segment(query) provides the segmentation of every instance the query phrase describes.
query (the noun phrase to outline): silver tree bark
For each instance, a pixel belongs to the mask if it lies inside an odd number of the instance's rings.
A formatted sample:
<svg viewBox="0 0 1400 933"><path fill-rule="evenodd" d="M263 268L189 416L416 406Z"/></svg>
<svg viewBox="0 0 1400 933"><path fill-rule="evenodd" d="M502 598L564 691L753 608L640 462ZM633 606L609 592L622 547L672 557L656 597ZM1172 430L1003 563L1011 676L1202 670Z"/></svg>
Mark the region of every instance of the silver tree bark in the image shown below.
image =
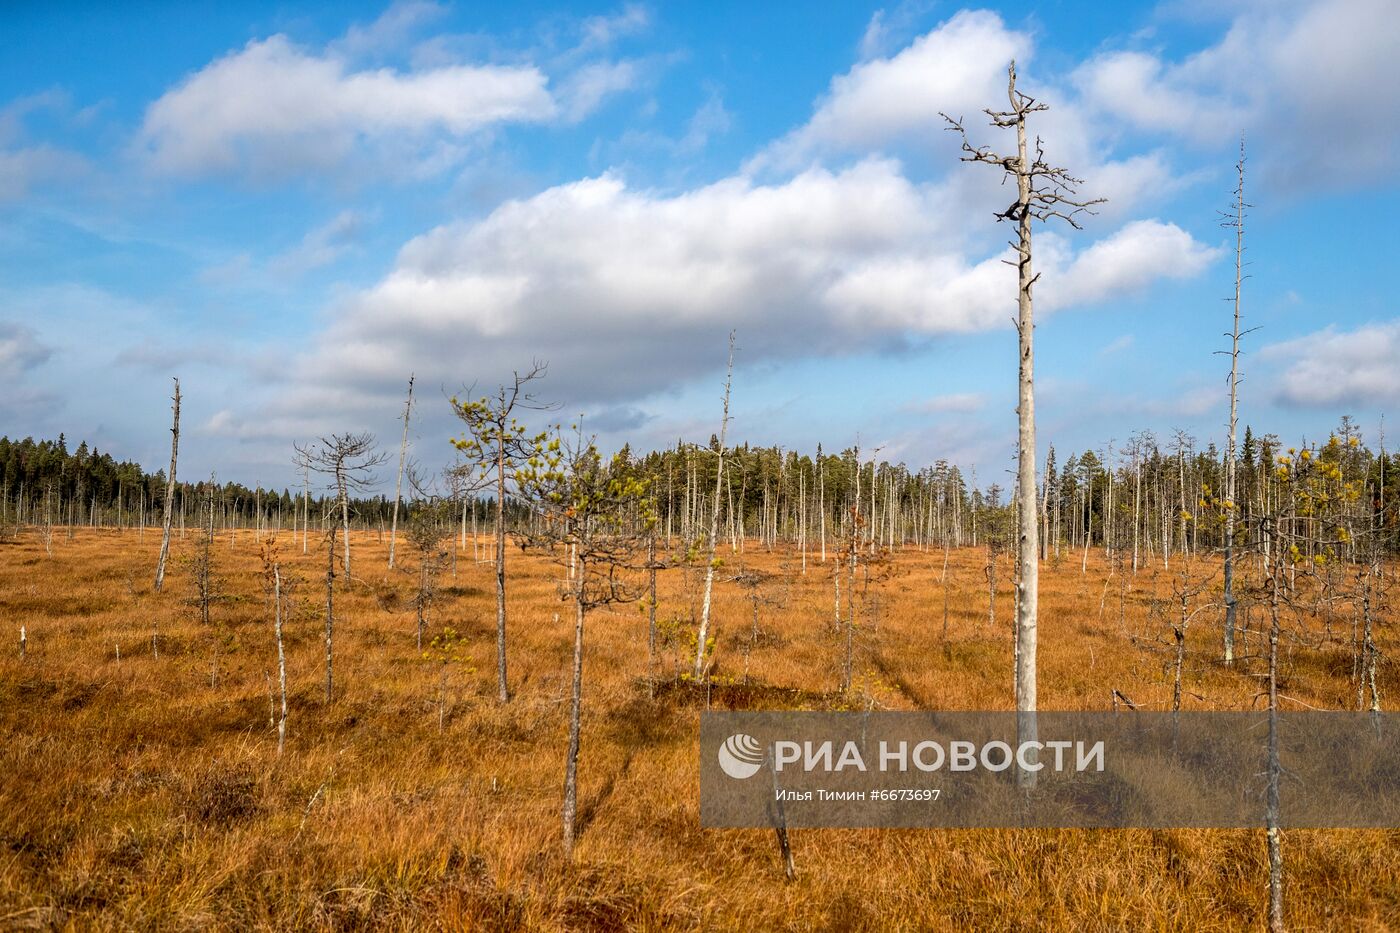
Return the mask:
<svg viewBox="0 0 1400 933"><path fill-rule="evenodd" d="M1073 194L1079 182L1064 169L1047 165L1039 139L1033 157L1028 146L1026 122L1029 115L1049 108L1017 90L1015 62L1008 67L1008 111L985 111L994 127L1015 129L1017 145L1015 156L1001 156L984 147L971 146L961 122L942 115L962 140L963 160L992 163L1016 180L1017 199L997 219L1017 222L1016 265L1018 272L1018 355L1019 361L1017 510L1019 571L1017 575L1015 677L1019 743L1036 741L1039 518L1036 506L1033 330L1034 326L1032 289L1037 279L1032 267L1032 220L1061 219L1078 228L1075 216L1099 201L1078 201ZM1018 783L1025 788L1035 785L1035 770L1018 769Z"/></svg>
<svg viewBox="0 0 1400 933"><path fill-rule="evenodd" d="M275 618L275 633L277 645L281 704L280 719L277 724L278 738L278 755L283 754L286 732L287 708L286 670L283 635L280 568L275 564L273 568L274 584Z"/></svg>
<svg viewBox="0 0 1400 933"><path fill-rule="evenodd" d="M729 351L721 427L717 457L717 470L707 545L707 559L702 601L702 609L697 641L697 651L693 674L697 680L703 677L706 665L706 646L709 635L713 584L715 572L715 559L718 531L723 473L731 391L735 334L731 331L729 339Z"/></svg>
<svg viewBox="0 0 1400 933"><path fill-rule="evenodd" d="M571 858L575 840L577 808L577 766L580 744L581 702L585 609L585 601L583 595L586 573L580 573L577 578L575 600L576 611L569 730L563 805L562 809L563 851L566 859Z"/></svg>
<svg viewBox="0 0 1400 933"><path fill-rule="evenodd" d="M1242 138L1237 173L1236 201L1233 214L1228 216L1223 225L1234 228L1236 236L1235 286L1233 300L1233 322L1231 350L1230 395L1226 472L1223 586L1225 609L1223 659L1226 665L1233 664L1236 621L1236 599L1234 593L1234 543L1236 519L1236 445L1241 296L1245 204L1244 197L1244 172L1245 160L1244 143Z"/></svg>
<svg viewBox="0 0 1400 933"><path fill-rule="evenodd" d="M395 497L392 514L390 545L388 560L388 566L392 569L395 563L395 555L396 533L401 499L402 483L404 471L414 383L414 375L411 373L408 385L408 391L403 420L404 424L401 445L400 457L397 475Z"/></svg>
<svg viewBox="0 0 1400 933"><path fill-rule="evenodd" d="M178 452L180 404L181 398L178 377L174 381L172 439L170 467L166 485L163 524L163 534L155 580L154 588L158 593L162 588L169 551L174 501Z"/></svg>

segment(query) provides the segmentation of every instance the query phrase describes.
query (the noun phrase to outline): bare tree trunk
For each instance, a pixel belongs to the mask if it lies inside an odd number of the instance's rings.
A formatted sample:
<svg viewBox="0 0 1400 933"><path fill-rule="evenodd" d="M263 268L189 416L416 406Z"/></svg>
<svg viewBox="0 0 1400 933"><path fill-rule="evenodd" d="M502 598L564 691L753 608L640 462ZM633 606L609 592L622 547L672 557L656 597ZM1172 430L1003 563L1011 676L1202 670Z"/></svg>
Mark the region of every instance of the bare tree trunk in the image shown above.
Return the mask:
<svg viewBox="0 0 1400 933"><path fill-rule="evenodd" d="M575 841L575 823L577 811L577 765L580 743L581 693L585 613L583 587L584 574L580 573L575 589L576 620L575 628L569 734L562 813L564 854L566 859L571 859Z"/></svg>
<svg viewBox="0 0 1400 933"><path fill-rule="evenodd" d="M1047 453L1046 468L1044 472L1040 508L1041 536L1039 557L1043 561L1048 559L1048 549L1050 537L1049 492L1050 474L1049 469L1050 465L1049 460L1051 453ZM1053 442L1050 450L1053 452Z"/></svg>
<svg viewBox="0 0 1400 933"><path fill-rule="evenodd" d="M309 507L310 503L309 488L309 461L303 463L304 473L304 499L303 522L303 554L308 554L309 526Z"/></svg>
<svg viewBox="0 0 1400 933"><path fill-rule="evenodd" d="M278 737L278 755L283 754L286 732L287 707L286 670L283 636L280 568L274 564L275 633L278 655L279 681L281 696L281 715L277 725Z"/></svg>
<svg viewBox="0 0 1400 933"><path fill-rule="evenodd" d="M1268 771L1266 829L1269 865L1269 899L1268 920L1271 933L1284 933L1283 905L1284 880L1279 818L1280 770L1277 724L1277 667L1280 626L1280 569L1276 564L1271 575L1268 688Z"/></svg>
<svg viewBox="0 0 1400 933"><path fill-rule="evenodd" d="M170 469L167 478L163 524L163 534L155 580L154 588L158 593L162 589L169 552L175 492L179 433L180 393L178 377L174 382L172 437Z"/></svg>
<svg viewBox="0 0 1400 933"><path fill-rule="evenodd" d="M343 569L348 582L351 576L351 568L350 539L348 521L348 498L347 479L345 475L343 466L338 466L336 475L341 516L341 521L344 540L343 545Z"/></svg>
<svg viewBox="0 0 1400 933"><path fill-rule="evenodd" d="M508 689L506 647L505 542L504 510L505 484L504 439L498 436L497 460L496 545L495 574L496 578L498 702L507 703L510 698ZM505 426L500 426L503 434Z"/></svg>
<svg viewBox="0 0 1400 933"><path fill-rule="evenodd" d="M949 541L945 534L944 543L944 560L940 584L943 591L943 612L942 641L945 657L950 657L948 640L949 602L949 590L947 582L947 577L949 557Z"/></svg>
<svg viewBox="0 0 1400 933"><path fill-rule="evenodd" d="M798 525L798 531L801 562L801 574L805 576L807 569L807 507L805 489L805 476L799 464Z"/></svg>
<svg viewBox="0 0 1400 933"><path fill-rule="evenodd" d="M1032 290L1035 279L1032 268L1031 164L1028 160L1025 112L1015 93L1015 68L1010 75L1009 96L1012 109L1019 114L1016 123L1018 155L1017 185L1020 206L1018 225L1018 341L1019 345L1018 474L1019 573L1017 582L1016 697L1018 716L1018 743L1036 742L1038 733L1035 715L1037 707L1038 535L1035 471L1036 448L1033 373L1033 313ZM1036 771L1018 768L1018 784L1023 787L1035 786Z"/></svg>
<svg viewBox="0 0 1400 933"><path fill-rule="evenodd" d="M707 543L707 560L702 602L702 610L697 642L697 652L694 667L694 677L698 680L704 675L706 664L706 651L709 634L713 583L715 572L715 558L720 510L720 504L730 403L735 335L732 331L729 338L729 354L723 406L723 412L717 457L717 471L715 489L711 510L711 518Z"/></svg>
<svg viewBox="0 0 1400 933"><path fill-rule="evenodd" d="M1364 581L1363 585L1362 608L1364 624L1362 639L1362 660L1358 685L1358 709L1365 708L1365 692L1369 686L1370 698L1369 710L1373 713L1380 712L1381 707L1376 675L1378 654L1373 635L1373 617L1371 595L1372 591L1371 578L1380 574L1378 550L1372 556L1370 565L1362 572Z"/></svg>
<svg viewBox="0 0 1400 933"><path fill-rule="evenodd" d="M335 546L336 528L332 523L328 536L328 553L326 577L325 661L325 702L330 704L333 694L333 632L334 628L333 605L333 585L335 574Z"/></svg>
<svg viewBox="0 0 1400 933"><path fill-rule="evenodd" d="M395 563L395 554L396 534L401 498L401 490L404 471L414 382L414 377L411 373L408 388L408 393L404 415L404 425L401 446L399 465L397 474L395 496L392 517L388 566L392 569Z"/></svg>
<svg viewBox="0 0 1400 933"><path fill-rule="evenodd" d="M1236 234L1236 270L1233 304L1233 324L1231 349L1230 394L1226 473L1223 584L1225 613L1223 661L1228 665L1233 664L1236 621L1236 599L1234 593L1234 549L1236 481L1236 444L1238 389L1238 371L1243 244L1244 240L1244 168L1245 162L1244 143L1242 138L1240 156L1237 166L1238 185L1236 192L1235 216L1226 222L1226 226L1234 226Z"/></svg>
<svg viewBox="0 0 1400 933"><path fill-rule="evenodd" d="M656 624L657 598L656 533L653 529L648 539L648 681L649 693L654 691L654 669L657 629Z"/></svg>

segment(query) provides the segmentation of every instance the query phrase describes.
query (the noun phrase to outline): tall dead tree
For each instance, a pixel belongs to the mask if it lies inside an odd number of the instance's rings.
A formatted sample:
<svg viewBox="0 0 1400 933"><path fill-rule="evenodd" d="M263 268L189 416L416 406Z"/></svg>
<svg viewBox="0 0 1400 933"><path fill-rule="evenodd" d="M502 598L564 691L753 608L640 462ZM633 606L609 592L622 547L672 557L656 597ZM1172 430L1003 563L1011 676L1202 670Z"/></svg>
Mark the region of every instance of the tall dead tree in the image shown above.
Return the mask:
<svg viewBox="0 0 1400 933"><path fill-rule="evenodd" d="M984 110L992 126L1016 130L1016 155L1004 156L971 144L961 122L943 114L951 129L960 135L963 161L994 164L1016 182L1016 200L996 217L997 221L1011 221L1017 225L1016 258L1009 262L1018 268L1018 315L1016 323L1019 339L1018 449L1017 504L1019 574L1017 578L1016 667L1015 675L1019 741L1035 741L1038 732L1035 725L1038 594L1038 528L1033 368L1033 288L1038 278L1032 268L1032 221L1059 218L1079 230L1076 216L1102 200L1079 201L1075 193L1079 181L1064 168L1045 163L1042 142L1037 136L1034 155L1029 152L1026 121L1031 113L1047 110L1048 106L1017 90L1015 61L1008 66L1008 111ZM1017 780L1024 786L1033 786L1036 772L1020 768Z"/></svg>
<svg viewBox="0 0 1400 933"><path fill-rule="evenodd" d="M539 402L529 390L530 383L547 375L547 364L536 360L527 372L514 372L511 385L500 385L496 396L484 396L474 401L461 402L455 397L450 400L456 414L466 427L465 437L453 439L453 444L468 460L465 471L477 481L492 482L495 488L495 561L497 624L497 663L498 701L505 704L510 699L507 664L506 555L505 501L509 484L518 487L518 471L539 453L545 434L528 436L524 425L514 417L517 410L551 410L554 406Z"/></svg>
<svg viewBox="0 0 1400 933"><path fill-rule="evenodd" d="M730 418L730 399L732 380L735 335L732 330L729 336L729 350L721 426L718 438L718 447L714 452L717 459L715 488L711 508L710 524L706 546L707 559L703 592L701 616L697 640L697 650L693 673L697 680L704 676L706 664L707 642L709 637L713 582L716 568L716 549L718 536L727 429Z"/></svg>
<svg viewBox="0 0 1400 933"><path fill-rule="evenodd" d="M404 424L396 483L395 496L392 514L390 544L388 560L388 566L392 569L395 563L395 550L397 526L400 506L410 419L413 396L414 377L411 373L408 385L408 391L403 420Z"/></svg>
<svg viewBox="0 0 1400 933"><path fill-rule="evenodd" d="M1238 401L1241 307L1241 293L1244 245L1245 211L1248 206L1244 200L1245 166L1245 149L1242 137L1237 165L1237 187L1235 191L1235 204L1232 211L1223 215L1222 226L1234 229L1236 238L1235 284L1233 298L1233 326L1231 334L1229 389L1229 414L1225 479L1223 589L1225 609L1223 659L1226 665L1233 664L1237 601L1234 593L1235 533L1237 513L1236 494L1236 441Z"/></svg>
<svg viewBox="0 0 1400 933"><path fill-rule="evenodd" d="M170 469L166 479L162 545L160 549L154 587L157 592L162 589L169 552L176 482L176 473L178 454L180 406L181 397L178 377L174 381L172 439Z"/></svg>

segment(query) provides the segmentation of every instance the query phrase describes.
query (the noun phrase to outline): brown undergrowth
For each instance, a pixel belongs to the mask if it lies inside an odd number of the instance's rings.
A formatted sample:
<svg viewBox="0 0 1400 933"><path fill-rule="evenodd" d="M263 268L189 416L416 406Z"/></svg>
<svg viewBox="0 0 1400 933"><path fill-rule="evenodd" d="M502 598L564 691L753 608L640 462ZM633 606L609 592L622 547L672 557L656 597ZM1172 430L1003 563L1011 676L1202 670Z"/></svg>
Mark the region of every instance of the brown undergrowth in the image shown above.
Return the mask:
<svg viewBox="0 0 1400 933"><path fill-rule="evenodd" d="M489 565L474 563L470 544L443 578L428 635L449 624L464 640L460 660L448 662L443 729L439 728L443 662L415 650L412 562L387 570L387 543L371 532L354 535L354 578L337 593L336 700L322 703L323 556L283 536L289 693L288 748L279 760L268 687L276 682L276 646L253 533L220 534L213 555L219 594L208 629L198 623L186 565L175 563L162 594L151 592L157 535L80 530L73 541L56 534L52 558L32 531L0 552L0 820L0 929L636 929L1235 930L1262 926L1266 873L1263 833L1247 831L794 830L797 881L785 883L771 832L701 830L698 817L698 715L702 709L1006 709L1011 701L1010 589L999 592L995 629L988 622L984 552L967 548L950 556L948 642L943 641L942 551L899 553L896 574L864 598L850 690L841 691L845 642L832 628L831 566L810 555L804 576L795 555L746 546L742 561L782 576L782 595L753 619L751 595L729 582L717 585L718 652L712 684L685 681L692 598L679 571L661 573L659 655L649 684L645 613L633 606L589 616L580 794L582 833L572 865L557 855L573 616L559 598L558 567L534 556L512 556L509 596L513 702L494 703L494 611ZM1039 702L1044 709L1111 709L1115 689L1143 710L1168 707L1172 570L1143 568L1124 585L1099 555L1082 575L1078 556L1042 568ZM1400 918L1400 833L1376 831L1287 831L1289 925L1296 929L1387 929ZM1203 620L1190 631L1186 709L1247 709L1256 691L1248 660L1232 671L1217 665L1216 627ZM1291 702L1340 709L1355 703L1344 643L1295 648L1287 665ZM1400 684L1387 663L1380 689L1389 698ZM173 545L177 557L193 548L193 535ZM27 657L17 651L20 625L28 632Z"/></svg>

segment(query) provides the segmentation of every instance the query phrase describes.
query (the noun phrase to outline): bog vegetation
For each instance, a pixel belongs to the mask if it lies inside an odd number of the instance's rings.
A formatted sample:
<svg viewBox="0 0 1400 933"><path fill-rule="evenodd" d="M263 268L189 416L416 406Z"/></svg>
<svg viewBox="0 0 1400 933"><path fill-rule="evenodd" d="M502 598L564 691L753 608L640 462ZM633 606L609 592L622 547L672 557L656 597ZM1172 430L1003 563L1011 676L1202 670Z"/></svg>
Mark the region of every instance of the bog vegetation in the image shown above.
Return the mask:
<svg viewBox="0 0 1400 933"><path fill-rule="evenodd" d="M792 831L793 882L769 833L698 829L696 719L702 709L1011 709L1016 541L1005 491L974 486L955 464L912 469L858 455L711 444L605 458L564 430L520 476L499 513L515 554L509 566L511 698L501 702L497 672L495 503L488 493L414 495L400 524L395 568L388 568L392 501L351 498L346 538L338 494L310 499L205 480L178 484L166 587L152 588L161 535L149 504L162 499L162 477L64 443L0 442L5 472L0 604L12 645L0 667L3 721L0 912L17 925L374 926L480 922L506 928L884 926L891 915L922 928L1013 928L1048 922L1231 929L1263 912L1269 856L1255 831ZM1245 432L1236 467L1239 619L1233 664L1225 665L1220 581L1225 463L1212 446L1140 435L1112 448L1049 456L1042 470L1041 709L1245 709L1261 707L1273 627L1272 580L1280 582L1278 682L1284 708L1381 709L1397 684L1389 657L1400 467L1345 421L1321 444L1301 446ZM1400 852L1386 831L1291 831L1284 834L1294 924L1383 928L1399 911ZM698 643L706 580L713 569L712 631Z"/></svg>

